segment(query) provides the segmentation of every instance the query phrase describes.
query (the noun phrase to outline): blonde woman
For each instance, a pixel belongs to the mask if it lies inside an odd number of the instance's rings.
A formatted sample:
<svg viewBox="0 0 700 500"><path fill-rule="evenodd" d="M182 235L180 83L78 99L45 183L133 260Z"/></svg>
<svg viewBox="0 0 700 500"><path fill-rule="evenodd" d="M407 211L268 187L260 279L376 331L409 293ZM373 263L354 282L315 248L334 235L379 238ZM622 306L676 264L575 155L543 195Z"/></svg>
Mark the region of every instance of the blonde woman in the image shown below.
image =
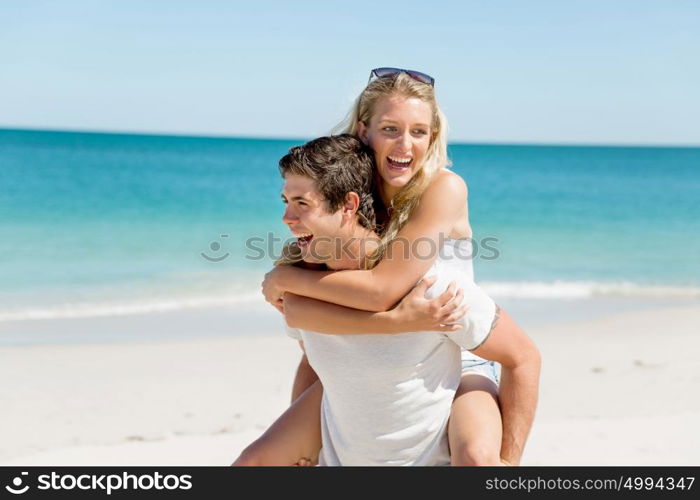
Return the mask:
<svg viewBox="0 0 700 500"><path fill-rule="evenodd" d="M372 71L370 82L358 98L343 131L357 136L374 151L376 169L377 217L381 227L381 244L369 260L368 269L340 271L313 271L290 266L278 266L266 275L263 291L268 301L279 307L283 301L287 322L294 327L337 334L357 332L356 310L380 312L389 310L409 292L431 267L438 255L437 249L472 238L467 207L467 186L460 177L447 169L446 138L446 121L435 99L433 78L420 72L391 68L380 68ZM487 465L518 464L533 420L537 397L540 360L538 350L504 311L500 310L474 283L470 260L464 268L470 282L463 291L470 319L479 329L486 330L491 340L477 347L472 354L498 359L502 364L500 389L490 372L493 367L467 351L463 353L463 374L451 411L448 431L452 465ZM263 439L247 449L239 463L267 463L278 441L293 434L304 406L320 405L320 387L311 369L302 360L294 388L295 396L304 393ZM505 358L493 347L508 342L519 347ZM313 450L321 443L305 443L298 456L314 458Z"/></svg>

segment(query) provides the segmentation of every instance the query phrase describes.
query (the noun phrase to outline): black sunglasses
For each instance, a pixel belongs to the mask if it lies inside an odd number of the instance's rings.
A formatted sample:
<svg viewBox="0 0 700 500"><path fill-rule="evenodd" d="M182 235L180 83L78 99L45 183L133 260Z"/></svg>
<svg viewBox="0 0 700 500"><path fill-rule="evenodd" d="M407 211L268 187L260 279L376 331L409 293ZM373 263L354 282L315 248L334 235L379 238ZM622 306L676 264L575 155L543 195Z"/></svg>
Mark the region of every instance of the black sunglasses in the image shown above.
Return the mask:
<svg viewBox="0 0 700 500"><path fill-rule="evenodd" d="M406 74L415 80L430 85L434 87L435 79L429 75L417 71L398 68L384 67L376 68L371 71L368 83L372 81L375 78L394 77L402 73Z"/></svg>

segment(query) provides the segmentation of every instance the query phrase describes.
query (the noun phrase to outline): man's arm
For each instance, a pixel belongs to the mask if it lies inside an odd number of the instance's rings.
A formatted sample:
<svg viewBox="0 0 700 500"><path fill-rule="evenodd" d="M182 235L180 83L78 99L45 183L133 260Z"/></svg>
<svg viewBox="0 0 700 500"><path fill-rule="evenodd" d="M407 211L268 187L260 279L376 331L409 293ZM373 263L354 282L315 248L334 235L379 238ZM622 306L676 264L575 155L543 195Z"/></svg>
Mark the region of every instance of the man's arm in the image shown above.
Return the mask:
<svg viewBox="0 0 700 500"><path fill-rule="evenodd" d="M293 384L291 401L292 403L309 387L319 379L316 373L309 363L304 349L303 342L299 341L300 346L304 352L298 366L295 376Z"/></svg>
<svg viewBox="0 0 700 500"><path fill-rule="evenodd" d="M509 465L519 465L528 435L534 419L538 396L541 357L538 349L525 333L521 330L504 310L497 310L497 315L491 332L486 341L472 352L481 357L501 363L502 370L499 395L503 424L503 434L501 450L501 459Z"/></svg>

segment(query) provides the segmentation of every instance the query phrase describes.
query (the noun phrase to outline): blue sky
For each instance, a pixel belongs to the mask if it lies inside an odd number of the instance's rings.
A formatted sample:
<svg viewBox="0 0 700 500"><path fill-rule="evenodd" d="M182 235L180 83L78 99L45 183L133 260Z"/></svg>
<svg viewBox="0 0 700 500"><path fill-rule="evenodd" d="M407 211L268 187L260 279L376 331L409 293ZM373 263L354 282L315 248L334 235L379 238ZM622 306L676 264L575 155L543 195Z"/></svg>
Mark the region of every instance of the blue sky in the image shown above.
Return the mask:
<svg viewBox="0 0 700 500"><path fill-rule="evenodd" d="M180 133L184 134L305 138L326 134L342 118L366 82L371 67L396 66L421 70L435 76L439 100L450 121L450 137L452 141L551 143L700 144L700 2L694 0L638 1L528 1L392 2L302 2L60 1L30 1L0 3L0 127Z"/></svg>

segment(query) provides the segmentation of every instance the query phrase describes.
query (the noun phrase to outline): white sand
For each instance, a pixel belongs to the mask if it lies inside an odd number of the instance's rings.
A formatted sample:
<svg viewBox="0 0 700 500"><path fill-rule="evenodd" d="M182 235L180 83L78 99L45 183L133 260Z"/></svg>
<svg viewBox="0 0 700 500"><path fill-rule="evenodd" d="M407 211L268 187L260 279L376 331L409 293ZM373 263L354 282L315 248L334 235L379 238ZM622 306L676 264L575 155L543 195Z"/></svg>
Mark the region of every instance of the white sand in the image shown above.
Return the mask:
<svg viewBox="0 0 700 500"><path fill-rule="evenodd" d="M0 348L0 415L0 465L226 465L232 461L246 444L258 436L288 404L292 377L300 352L296 344L280 332L269 336L141 343L10 347ZM700 464L700 403L696 394L700 381L700 306L664 310L622 313L591 321L534 328L529 331L543 353L543 371L538 416L523 459L523 465L647 465Z"/></svg>

